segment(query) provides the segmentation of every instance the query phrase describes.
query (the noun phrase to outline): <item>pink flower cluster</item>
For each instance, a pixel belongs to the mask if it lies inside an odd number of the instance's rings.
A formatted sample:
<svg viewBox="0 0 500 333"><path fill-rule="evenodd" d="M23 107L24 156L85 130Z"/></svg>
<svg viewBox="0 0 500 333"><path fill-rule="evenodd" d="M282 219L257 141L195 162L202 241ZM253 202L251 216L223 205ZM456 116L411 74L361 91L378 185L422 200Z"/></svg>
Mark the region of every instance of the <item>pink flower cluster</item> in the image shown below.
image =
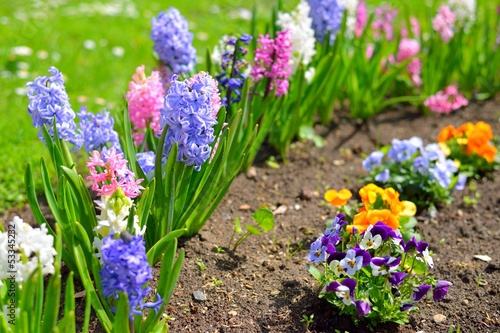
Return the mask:
<svg viewBox="0 0 500 333"><path fill-rule="evenodd" d="M132 77L133 81L129 82L129 90L125 96L128 102L130 117L133 127L133 138L137 145L142 144L146 130L148 126L153 130L155 134L160 134L160 125L159 121L160 115L159 110L163 105L164 96L165 92L159 72L153 71L150 77L146 77L145 72L145 65L137 67L136 72Z"/></svg>
<svg viewBox="0 0 500 333"><path fill-rule="evenodd" d="M267 78L269 83L266 89L266 94L275 88L277 97L282 96L288 92L289 85L288 78L291 73L290 60L292 48L292 36L289 29L282 31L278 31L275 39L270 39L268 34L260 36L258 40L259 46L255 52L254 63L251 74L254 82Z"/></svg>
<svg viewBox="0 0 500 333"><path fill-rule="evenodd" d="M417 18L415 17L411 17L410 20L410 27L412 35L416 38L419 38L420 36L420 24ZM408 29L405 27L401 29L401 35L404 39L405 38L409 37Z"/></svg>
<svg viewBox="0 0 500 333"><path fill-rule="evenodd" d="M368 14L367 9L366 2L362 1L360 1L357 7L356 20L355 33L356 37L360 38L366 26L368 19Z"/></svg>
<svg viewBox="0 0 500 333"><path fill-rule="evenodd" d="M398 12L396 8L391 8L389 5L385 4L384 5L376 8L375 13L376 18L372 25L373 33L374 37L378 39L383 32L387 41L392 41L394 37L393 30L393 22L396 17Z"/></svg>
<svg viewBox="0 0 500 333"><path fill-rule="evenodd" d="M415 56L420 52L420 43L416 39L402 38L399 45L398 50L396 57L396 62L401 62L405 60ZM421 58L413 58L407 66L407 70L415 86L421 86L422 80L420 76L421 72Z"/></svg>
<svg viewBox="0 0 500 333"><path fill-rule="evenodd" d="M135 175L127 166L128 161L123 158L123 153L117 153L115 149L111 148L108 152L103 152L103 158L97 149L92 152L89 161L86 165L89 168L90 174L86 179L94 182L92 186L92 190L96 191L99 196L104 195L111 195L119 188L121 188L126 196L132 198L136 197L141 194L140 190L145 189L138 184L144 179L135 180Z"/></svg>
<svg viewBox="0 0 500 333"><path fill-rule="evenodd" d="M439 91L434 95L430 96L425 100L424 105L434 112L439 113L443 113L448 114L455 110L468 105L468 100L463 96L459 93L457 87L452 85L445 88L444 91Z"/></svg>
<svg viewBox="0 0 500 333"><path fill-rule="evenodd" d="M455 22L456 16L447 5L443 5L438 8L438 13L432 21L432 25L433 29L441 35L441 39L446 43L450 41L454 34L453 27Z"/></svg>

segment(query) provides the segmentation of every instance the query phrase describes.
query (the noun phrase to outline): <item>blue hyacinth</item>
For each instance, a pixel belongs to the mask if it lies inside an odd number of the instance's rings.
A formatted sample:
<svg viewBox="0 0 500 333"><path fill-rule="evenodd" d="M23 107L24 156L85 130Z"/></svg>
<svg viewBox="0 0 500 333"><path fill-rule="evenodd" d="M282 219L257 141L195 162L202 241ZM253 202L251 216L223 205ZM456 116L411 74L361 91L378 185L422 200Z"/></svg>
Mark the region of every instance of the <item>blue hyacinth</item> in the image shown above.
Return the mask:
<svg viewBox="0 0 500 333"><path fill-rule="evenodd" d="M312 19L312 28L314 29L316 38L321 44L329 32L330 35L329 45L332 45L335 39L336 34L340 30L345 9L344 1L336 0L308 0L308 3L311 8L310 15Z"/></svg>
<svg viewBox="0 0 500 333"><path fill-rule="evenodd" d="M57 130L59 138L74 144L74 150L78 150L83 143L80 131L77 130L75 122L75 113L72 109L65 89L63 75L57 68L51 67L48 72L53 76L42 76L38 77L32 82L27 83L28 91L27 95L29 99L28 113L32 116L32 122L35 127L41 128L46 125L52 138L54 138L53 123L55 117ZM42 129L39 130L39 139L44 142L43 133Z"/></svg>
<svg viewBox="0 0 500 333"><path fill-rule="evenodd" d="M158 55L161 61L172 70L173 73L178 74L192 72L196 63L196 49L192 46L193 34L188 31L188 24L186 20L176 8L172 7L166 12L160 12L157 18L153 16L152 23L151 37L154 43L154 50Z"/></svg>
<svg viewBox="0 0 500 333"><path fill-rule="evenodd" d="M165 140L164 151L164 156L168 156L174 143L178 143L178 160L190 165L194 165L197 171L201 170L201 165L210 157L211 151L211 145L215 138L213 125L217 124L216 117L217 112L220 107L220 99L218 91L216 88L216 82L208 74L196 75L191 80L177 81L176 74L172 78L170 87L164 101L164 107L160 109L160 125L161 129L168 125L168 129Z"/></svg>
<svg viewBox="0 0 500 333"><path fill-rule="evenodd" d="M100 274L103 291L105 297L119 298L119 292L123 292L127 294L129 302L129 316L132 321L135 315L142 315L143 308L151 308L158 311L161 306L162 300L158 294L156 302L144 302L144 298L150 294L151 290L150 286L145 286L152 278L152 270L147 260L144 242L141 236L132 236L127 233L122 233L121 238L116 238L112 235L103 238L103 244L101 248L101 252L103 264Z"/></svg>
<svg viewBox="0 0 500 333"><path fill-rule="evenodd" d="M83 135L84 147L87 152L91 152L94 150L100 151L109 148L114 148L119 152L121 152L121 148L119 140L118 133L113 128L114 124L114 120L108 111L104 110L96 115L90 112L87 112L85 107L82 107L77 115L80 117L79 125Z"/></svg>
<svg viewBox="0 0 500 333"><path fill-rule="evenodd" d="M139 165L145 174L147 174L155 169L155 162L156 156L154 152L150 151L147 152L137 153L136 155L136 159Z"/></svg>

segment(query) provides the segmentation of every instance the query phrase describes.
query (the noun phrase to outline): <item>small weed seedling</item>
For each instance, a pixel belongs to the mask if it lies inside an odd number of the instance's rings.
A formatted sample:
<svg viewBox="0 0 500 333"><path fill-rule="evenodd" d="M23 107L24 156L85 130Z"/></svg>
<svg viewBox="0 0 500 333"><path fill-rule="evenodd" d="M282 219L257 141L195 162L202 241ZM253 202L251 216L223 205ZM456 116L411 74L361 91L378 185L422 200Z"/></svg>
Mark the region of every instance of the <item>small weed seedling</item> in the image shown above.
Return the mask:
<svg viewBox="0 0 500 333"><path fill-rule="evenodd" d="M206 265L203 263L202 259L198 258L197 257L196 263L198 266L200 270L200 271L204 271L206 269Z"/></svg>
<svg viewBox="0 0 500 333"><path fill-rule="evenodd" d="M314 314L309 315L304 314L302 317L301 322L305 323L306 327L306 331L309 331L309 327L313 322Z"/></svg>
<svg viewBox="0 0 500 333"><path fill-rule="evenodd" d="M213 245L213 246L215 249L217 253L224 253L225 251L224 249L216 244Z"/></svg>
<svg viewBox="0 0 500 333"><path fill-rule="evenodd" d="M474 194L472 196L464 195L463 197L464 203L468 206L473 206L477 204L481 196L479 192L477 192L477 183L473 180L470 181L469 187L470 191Z"/></svg>
<svg viewBox="0 0 500 333"><path fill-rule="evenodd" d="M236 233L242 236L234 243L233 251L236 251L237 247L243 243L250 235L260 235L264 232L270 232L274 227L274 216L272 212L268 209L260 208L251 216L257 225L253 226L247 223L245 223L246 232L244 234L242 228L240 219L237 215L236 219L235 217L233 233L230 240L228 247L230 247L234 237ZM259 226L261 230L258 229Z"/></svg>
<svg viewBox="0 0 500 333"><path fill-rule="evenodd" d="M304 244L302 242L298 242L297 244L297 248L296 249L292 251L291 249L290 238L288 238L286 248L287 257L290 259L291 258L298 252L301 250Z"/></svg>
<svg viewBox="0 0 500 333"><path fill-rule="evenodd" d="M215 287L223 284L223 281L218 279L214 277L211 277L214 288Z"/></svg>

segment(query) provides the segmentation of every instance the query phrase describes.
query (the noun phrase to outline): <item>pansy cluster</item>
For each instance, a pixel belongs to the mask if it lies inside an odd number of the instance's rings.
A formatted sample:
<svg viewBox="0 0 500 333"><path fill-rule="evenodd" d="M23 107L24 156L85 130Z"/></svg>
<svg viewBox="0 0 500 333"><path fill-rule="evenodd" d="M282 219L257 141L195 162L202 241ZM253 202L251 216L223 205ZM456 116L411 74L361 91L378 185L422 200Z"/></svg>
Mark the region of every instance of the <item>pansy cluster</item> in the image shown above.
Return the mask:
<svg viewBox="0 0 500 333"><path fill-rule="evenodd" d="M221 106L221 98L217 87L218 83L207 72L201 72L188 80L178 81L176 74L172 78L171 85L166 95L163 108L160 109L160 119L161 129L168 125L168 130L166 135L164 149L164 156L168 156L174 143L178 143L178 160L190 165L195 165L194 169L198 171L201 169L201 165L209 158L212 150L211 145L215 138L213 125L217 124L217 114Z"/></svg>
<svg viewBox="0 0 500 333"><path fill-rule="evenodd" d="M413 201L420 207L426 207L437 202L448 202L452 201L451 191L463 189L467 178L465 174L459 174L459 165L453 160L449 159L437 143L428 144L424 146L422 138L414 137L406 140L393 139L390 145L384 147L380 150L375 151L366 157L362 164L364 169L371 174L365 180L369 182L376 182L386 187L395 188L405 199Z"/></svg>
<svg viewBox="0 0 500 333"><path fill-rule="evenodd" d="M465 173L470 177L478 176L478 173L494 169L499 165L498 156L498 150L493 143L493 135L490 124L480 121L475 124L469 122L463 124L457 128L451 125L442 128L438 136L437 140L441 148L449 158L458 161L461 172Z"/></svg>
<svg viewBox="0 0 500 333"><path fill-rule="evenodd" d="M253 37L248 34L243 34L238 38L231 36L224 36L221 46L213 53L218 55L217 59L215 59L219 64L221 73L216 76L216 78L219 83L226 91L226 95L222 99L222 104L227 108L230 104L239 102L241 99L241 90L247 77L246 71L248 67L248 62L243 58L248 52L248 46Z"/></svg>
<svg viewBox="0 0 500 333"><path fill-rule="evenodd" d="M382 222L387 226L395 230L400 229L407 240L414 235L413 227L417 224L414 216L416 212L416 207L414 203L409 201L400 200L398 192L392 188L382 188L372 183L366 185L359 190L359 195L361 202L357 209L353 209L347 205L348 201L352 197L352 193L347 189L343 189L339 191L333 190L328 190L324 195L325 200L334 206L339 207L342 212L345 212L352 217L352 223L347 226L346 230L350 232L363 232L378 222Z"/></svg>
<svg viewBox="0 0 500 333"><path fill-rule="evenodd" d="M387 202L398 203L398 193L393 190L383 190L371 184L360 191L362 201L358 213L354 215L355 211L342 208L345 213L338 213L333 220L328 221L325 231L311 246L307 259L313 264L322 265L323 271L311 265L308 270L321 284L320 296L338 308L341 314L350 314L357 323L361 318L373 326L386 322L407 323L409 312L417 309L417 302L425 297L432 289L432 298L436 301L443 300L451 283L447 281L436 281L427 270L435 266L427 243L419 240L418 236L404 236L400 225L394 223L393 219L383 216L375 217L365 225L356 224L357 216L374 206L386 206ZM338 198L337 204L346 204L350 193L346 189L338 192L325 194L325 198L330 199ZM414 213L414 204L403 204L399 204L401 210L411 206Z"/></svg>

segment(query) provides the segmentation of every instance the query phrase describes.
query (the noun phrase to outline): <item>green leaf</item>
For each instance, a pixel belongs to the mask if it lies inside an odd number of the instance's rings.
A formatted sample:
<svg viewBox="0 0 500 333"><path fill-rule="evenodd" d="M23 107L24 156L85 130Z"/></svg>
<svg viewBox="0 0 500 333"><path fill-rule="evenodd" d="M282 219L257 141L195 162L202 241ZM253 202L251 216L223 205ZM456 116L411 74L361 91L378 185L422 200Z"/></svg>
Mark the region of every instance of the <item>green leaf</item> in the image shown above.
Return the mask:
<svg viewBox="0 0 500 333"><path fill-rule="evenodd" d="M309 265L308 268L309 273L317 280L320 282L321 282L323 276L322 272L318 270L315 266Z"/></svg>
<svg viewBox="0 0 500 333"><path fill-rule="evenodd" d="M178 229L180 230L175 230L169 233L163 237L152 247L148 251L146 255L149 263L152 267L158 259L163 255L167 247L171 241L178 238L182 236L186 233L187 229Z"/></svg>
<svg viewBox="0 0 500 333"><path fill-rule="evenodd" d="M234 231L239 234L240 234L244 231L242 231L241 224L239 216L236 216L234 222Z"/></svg>
<svg viewBox="0 0 500 333"><path fill-rule="evenodd" d="M120 292L119 297L117 309L113 322L113 328L112 333L130 333L129 314L129 309L128 298L126 293Z"/></svg>
<svg viewBox="0 0 500 333"><path fill-rule="evenodd" d="M259 226L266 232L268 232L274 228L274 216L270 209L260 208L253 215L252 213L252 217Z"/></svg>
<svg viewBox="0 0 500 333"><path fill-rule="evenodd" d="M261 235L262 233L261 231L251 225L246 223L245 226L248 232L250 232L252 234L257 235Z"/></svg>

